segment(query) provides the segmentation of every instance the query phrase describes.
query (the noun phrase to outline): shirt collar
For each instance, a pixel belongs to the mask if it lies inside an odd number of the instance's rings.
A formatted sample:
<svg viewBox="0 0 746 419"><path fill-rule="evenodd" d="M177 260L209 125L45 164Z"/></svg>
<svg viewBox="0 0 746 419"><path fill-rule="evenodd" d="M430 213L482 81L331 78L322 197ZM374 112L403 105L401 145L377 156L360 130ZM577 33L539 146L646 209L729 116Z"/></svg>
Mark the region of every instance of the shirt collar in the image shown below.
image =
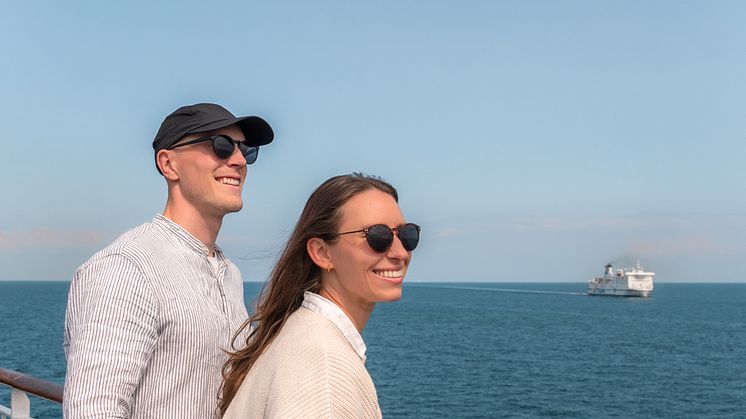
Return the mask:
<svg viewBox="0 0 746 419"><path fill-rule="evenodd" d="M167 218L161 214L157 214L152 221L155 224L162 227L169 233L173 234L185 244L201 254L209 256L210 252L206 245L199 240L181 226L173 221ZM215 244L215 257L219 260L223 261L224 257L221 249Z"/></svg>
<svg viewBox="0 0 746 419"><path fill-rule="evenodd" d="M348 342L363 361L366 361L366 346L362 337L354 325L341 308L331 301L317 294L305 291L302 306L327 318L340 330Z"/></svg>

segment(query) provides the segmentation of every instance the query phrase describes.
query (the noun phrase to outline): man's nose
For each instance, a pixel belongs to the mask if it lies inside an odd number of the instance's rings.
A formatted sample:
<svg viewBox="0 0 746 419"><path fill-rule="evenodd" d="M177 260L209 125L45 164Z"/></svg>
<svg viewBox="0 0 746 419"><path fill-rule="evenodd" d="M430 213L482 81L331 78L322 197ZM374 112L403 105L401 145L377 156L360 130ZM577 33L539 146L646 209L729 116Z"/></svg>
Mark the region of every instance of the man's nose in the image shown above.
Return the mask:
<svg viewBox="0 0 746 419"><path fill-rule="evenodd" d="M239 148L238 144L234 143L234 148L233 152L228 160L228 165L235 166L239 166L248 164L246 160Z"/></svg>

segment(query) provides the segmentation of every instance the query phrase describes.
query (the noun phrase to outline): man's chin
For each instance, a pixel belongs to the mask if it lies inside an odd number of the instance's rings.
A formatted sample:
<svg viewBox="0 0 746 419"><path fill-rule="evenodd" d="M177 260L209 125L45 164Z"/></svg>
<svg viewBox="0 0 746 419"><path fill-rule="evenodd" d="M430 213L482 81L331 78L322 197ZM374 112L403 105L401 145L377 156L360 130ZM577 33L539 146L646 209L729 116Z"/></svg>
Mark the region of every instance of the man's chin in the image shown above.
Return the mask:
<svg viewBox="0 0 746 419"><path fill-rule="evenodd" d="M243 205L242 204L240 205L234 206L227 209L226 213L229 213L238 212L242 209Z"/></svg>
<svg viewBox="0 0 746 419"><path fill-rule="evenodd" d="M223 206L222 210L224 214L238 212L242 209L243 205L243 201L238 201L240 202L231 203L227 203Z"/></svg>

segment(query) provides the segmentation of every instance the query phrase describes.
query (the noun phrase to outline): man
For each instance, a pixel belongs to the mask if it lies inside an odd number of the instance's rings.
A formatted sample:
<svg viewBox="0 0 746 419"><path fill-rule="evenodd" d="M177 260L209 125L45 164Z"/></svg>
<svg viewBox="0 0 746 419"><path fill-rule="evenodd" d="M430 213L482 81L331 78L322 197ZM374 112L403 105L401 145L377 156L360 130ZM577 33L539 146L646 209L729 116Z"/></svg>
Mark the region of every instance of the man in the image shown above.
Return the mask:
<svg viewBox="0 0 746 419"><path fill-rule="evenodd" d="M248 316L243 301L243 285L240 273L215 244L225 214L242 209L242 191L248 165L256 159L259 146L271 143L275 134L264 119L254 116L238 118L219 105L203 103L179 108L164 120L153 142L157 168L168 184L168 198L163 214L121 236L108 247L94 255L75 272L71 285L65 322L64 347L68 365L64 393L64 414L70 418L208 418L217 416L217 398L221 381L221 370L232 335Z"/></svg>

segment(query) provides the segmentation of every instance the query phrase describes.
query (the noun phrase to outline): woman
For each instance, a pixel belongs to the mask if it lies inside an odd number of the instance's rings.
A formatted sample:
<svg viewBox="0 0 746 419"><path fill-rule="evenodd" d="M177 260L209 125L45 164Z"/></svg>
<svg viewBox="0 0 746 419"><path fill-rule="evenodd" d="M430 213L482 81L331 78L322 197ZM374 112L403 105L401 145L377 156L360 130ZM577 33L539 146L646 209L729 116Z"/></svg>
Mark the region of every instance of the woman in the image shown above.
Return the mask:
<svg viewBox="0 0 746 419"><path fill-rule="evenodd" d="M244 343L245 347L232 354L223 369L224 380L219 408L225 418L300 417L368 418L381 416L375 388L365 366L365 346L360 334L365 326L376 303L399 300L402 292L402 283L411 255L419 240L419 226L406 222L399 208L397 190L379 178L354 174L334 177L326 181L312 193L260 298L256 312L235 336L251 325L255 327Z"/></svg>

